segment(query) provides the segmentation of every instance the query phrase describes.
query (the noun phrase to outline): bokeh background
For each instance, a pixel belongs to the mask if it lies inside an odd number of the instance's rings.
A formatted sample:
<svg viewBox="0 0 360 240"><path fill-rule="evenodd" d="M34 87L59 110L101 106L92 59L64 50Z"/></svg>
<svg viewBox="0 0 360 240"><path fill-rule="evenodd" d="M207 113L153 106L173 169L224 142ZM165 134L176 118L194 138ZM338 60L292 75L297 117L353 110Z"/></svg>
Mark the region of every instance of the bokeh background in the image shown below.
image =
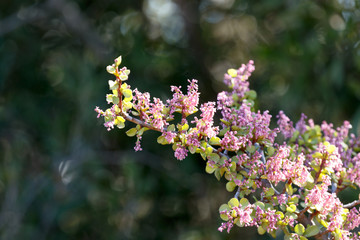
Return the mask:
<svg viewBox="0 0 360 240"><path fill-rule="evenodd" d="M123 63L132 70L128 84L164 100L170 96L170 85L186 86L187 79L199 79L202 102L216 99L216 93L224 89L222 82L224 72L231 67L238 67L252 58L257 67L250 84L258 93L258 110L269 110L275 118L279 110L284 110L295 122L304 113L319 123L324 120L339 125L345 120L351 120L354 133L360 130L360 37L360 5L358 0L310 1L282 0L262 1L240 0L43 0L34 1L14 0L0 0L0 239L170 239L189 240L242 239L269 239L256 235L256 229L234 228L230 234L217 232L220 221L217 208L233 195L225 190L224 183L205 173L205 163L199 156L190 156L181 162L175 160L170 146L161 146L156 143L157 133L147 133L143 138L143 151L137 154L133 150L135 139L126 137L125 130L106 131L94 110L95 106L106 108L105 95L108 91L107 81L111 78L104 69L119 55L123 55Z"/></svg>

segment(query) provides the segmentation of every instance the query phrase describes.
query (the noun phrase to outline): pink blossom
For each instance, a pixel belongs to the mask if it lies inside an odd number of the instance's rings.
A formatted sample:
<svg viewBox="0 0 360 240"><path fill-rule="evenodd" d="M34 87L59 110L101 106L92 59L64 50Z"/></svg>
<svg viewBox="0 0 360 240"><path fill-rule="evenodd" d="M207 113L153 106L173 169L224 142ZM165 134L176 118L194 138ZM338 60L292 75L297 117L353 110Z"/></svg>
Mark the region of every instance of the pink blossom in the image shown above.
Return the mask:
<svg viewBox="0 0 360 240"><path fill-rule="evenodd" d="M284 145L279 148L278 152L274 156L269 158L266 163L266 171L267 179L270 181L275 182L275 184L277 184L281 181L287 181L291 176L293 165L290 161L289 159L290 151L290 147Z"/></svg>
<svg viewBox="0 0 360 240"><path fill-rule="evenodd" d="M277 198L279 205L285 204L287 202L288 196L287 194L281 194L277 196Z"/></svg>
<svg viewBox="0 0 360 240"><path fill-rule="evenodd" d="M163 131L162 134L162 136L164 136L168 143L174 143L174 138L178 135L174 132L168 131Z"/></svg>
<svg viewBox="0 0 360 240"><path fill-rule="evenodd" d="M224 83L229 86L233 90L233 94L236 94L240 100L245 94L245 92L249 91L249 82L247 81L250 76L255 69L254 63L251 59L246 65L244 64L235 72L237 73L235 77L228 75L230 74L225 74L224 77Z"/></svg>
<svg viewBox="0 0 360 240"><path fill-rule="evenodd" d="M295 129L299 131L301 135L302 134L306 131L307 128L305 120L308 117L303 113L302 112L300 120L296 123Z"/></svg>
<svg viewBox="0 0 360 240"><path fill-rule="evenodd" d="M165 126L169 125L168 124L163 115L162 112L165 106L161 100L157 98L154 98L154 103L150 103L149 110L151 122L152 126L160 130L163 130Z"/></svg>
<svg viewBox="0 0 360 240"><path fill-rule="evenodd" d="M237 131L229 131L227 132L226 132L223 138L220 143L222 147L230 151L238 151L241 147L245 147L247 142L247 139L244 137L238 136L240 137L235 136L236 132Z"/></svg>
<svg viewBox="0 0 360 240"><path fill-rule="evenodd" d="M327 228L332 231L342 225L344 219L340 216L343 214L343 210L341 201L337 198L336 194L332 193L332 194L327 192L328 187L327 183L321 185L317 185L311 190L309 192L305 199L305 204L314 207L320 213L319 217L325 219L332 213L332 217L331 221L334 222Z"/></svg>
<svg viewBox="0 0 360 240"><path fill-rule="evenodd" d="M185 159L185 158L187 155L188 150L186 148L179 144L177 144L177 147L174 153L174 155L178 160L182 160Z"/></svg>
<svg viewBox="0 0 360 240"><path fill-rule="evenodd" d="M215 106L215 102L207 102L209 103L202 104L200 108L201 112L201 118L200 120L195 117L193 122L197 123L196 124L196 129L198 129L198 133L200 133L204 136L208 137L209 138L216 136L218 132L218 127L213 127L213 122L214 124L213 118L216 111Z"/></svg>
<svg viewBox="0 0 360 240"><path fill-rule="evenodd" d="M354 207L351 210L350 208L349 214L348 212L346 223L344 227L347 230L352 230L360 225L360 214L358 210Z"/></svg>
<svg viewBox="0 0 360 240"><path fill-rule="evenodd" d="M306 160L305 157L306 156L302 153L300 153L297 157L297 159L295 163L294 164L293 170L291 175L292 181L295 184L299 186L303 186L307 184L306 183L310 176L310 172L308 171L306 166L304 164Z"/></svg>
<svg viewBox="0 0 360 240"><path fill-rule="evenodd" d="M328 147L329 146L322 143L321 142L318 146L317 151L321 153L324 157L324 155L327 156L325 160L324 167L330 168L329 169L329 170L337 172L341 172L344 168L343 167L343 163L340 157L337 146L332 152L329 152ZM315 161L320 165L323 160L322 158L315 158Z"/></svg>
<svg viewBox="0 0 360 240"><path fill-rule="evenodd" d="M104 116L104 112L97 106L96 107L94 110L98 113L97 118L101 117L99 116Z"/></svg>
<svg viewBox="0 0 360 240"><path fill-rule="evenodd" d="M134 89L133 92L134 93L133 98L133 108L140 112L149 108L150 102L150 95L148 92L142 93L136 89Z"/></svg>
<svg viewBox="0 0 360 240"><path fill-rule="evenodd" d="M108 121L104 123L104 125L107 129L107 131L111 131L109 130L114 129L114 120L110 120L112 121Z"/></svg>
<svg viewBox="0 0 360 240"><path fill-rule="evenodd" d="M199 138L200 134L198 133L199 131L197 130L189 132L186 136L187 142L188 147L189 146L193 146L200 147L200 143Z"/></svg>
<svg viewBox="0 0 360 240"><path fill-rule="evenodd" d="M141 135L137 135L137 139L134 149L136 151L142 151L141 144L141 142L140 142L142 138L142 136Z"/></svg>
<svg viewBox="0 0 360 240"><path fill-rule="evenodd" d="M293 126L293 124L291 120L285 115L283 111L280 111L278 115L277 116L278 120L277 123L279 126L280 131L284 136L286 138L290 138L293 134L295 130Z"/></svg>
<svg viewBox="0 0 360 240"><path fill-rule="evenodd" d="M181 87L171 86L171 90L173 93L173 97L172 99L167 101L171 110L171 113L176 111L180 111L187 116L196 112L197 111L196 107L197 107L199 101L199 97L200 93L199 94L198 89L197 80L193 79L192 81L188 80L190 84L189 86L188 84L188 91L186 95L185 95L180 91Z"/></svg>

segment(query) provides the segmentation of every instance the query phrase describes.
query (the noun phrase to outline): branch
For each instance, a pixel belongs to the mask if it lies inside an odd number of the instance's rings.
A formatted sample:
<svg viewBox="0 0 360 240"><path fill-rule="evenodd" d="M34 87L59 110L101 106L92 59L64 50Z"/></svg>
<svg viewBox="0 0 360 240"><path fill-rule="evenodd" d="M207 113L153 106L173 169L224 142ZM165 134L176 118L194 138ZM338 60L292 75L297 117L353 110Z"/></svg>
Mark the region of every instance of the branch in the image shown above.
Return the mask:
<svg viewBox="0 0 360 240"><path fill-rule="evenodd" d="M360 200L356 200L352 202L347 204L343 205L344 208L351 208L359 204L360 204Z"/></svg>
<svg viewBox="0 0 360 240"><path fill-rule="evenodd" d="M140 120L129 115L125 113L122 113L121 116L122 116L127 120L143 127L145 127L152 130L160 132L161 132L163 131L159 129L154 127L151 125ZM166 131L166 128L163 129Z"/></svg>

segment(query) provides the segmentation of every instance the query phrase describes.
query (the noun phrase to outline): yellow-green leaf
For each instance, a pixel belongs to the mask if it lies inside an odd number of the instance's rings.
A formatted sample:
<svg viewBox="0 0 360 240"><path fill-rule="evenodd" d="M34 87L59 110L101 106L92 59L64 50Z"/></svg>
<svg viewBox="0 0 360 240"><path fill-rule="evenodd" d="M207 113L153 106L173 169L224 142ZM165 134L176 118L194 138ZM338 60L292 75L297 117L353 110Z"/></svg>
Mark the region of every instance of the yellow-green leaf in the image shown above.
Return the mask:
<svg viewBox="0 0 360 240"><path fill-rule="evenodd" d="M238 207L239 205L240 204L238 199L237 198L233 198L228 201L228 205L231 207Z"/></svg>
<svg viewBox="0 0 360 240"><path fill-rule="evenodd" d="M228 69L227 73L232 77L236 77L237 75L237 70L235 69L230 68L232 69Z"/></svg>
<svg viewBox="0 0 360 240"><path fill-rule="evenodd" d="M311 225L307 227L303 235L306 237L310 237L314 236L318 234L320 230L318 227L319 226L313 225Z"/></svg>
<svg viewBox="0 0 360 240"><path fill-rule="evenodd" d="M132 128L127 131L126 132L127 136L132 137L136 135L137 131L137 129L136 128Z"/></svg>
<svg viewBox="0 0 360 240"><path fill-rule="evenodd" d="M297 224L294 229L295 233L297 233L299 235L303 235L305 231L305 227L300 223L301 224Z"/></svg>
<svg viewBox="0 0 360 240"><path fill-rule="evenodd" d="M122 57L120 56L114 60L115 64L116 68L117 67L121 64L122 60Z"/></svg>
<svg viewBox="0 0 360 240"><path fill-rule="evenodd" d="M209 141L209 144L214 145L220 145L220 138L218 137L211 137Z"/></svg>
<svg viewBox="0 0 360 240"><path fill-rule="evenodd" d="M240 201L240 205L244 208L250 204L247 198L242 198Z"/></svg>
<svg viewBox="0 0 360 240"><path fill-rule="evenodd" d="M220 157L217 153L216 153L211 153L208 155L208 159L217 163L218 161L219 163Z"/></svg>
<svg viewBox="0 0 360 240"><path fill-rule="evenodd" d="M207 163L205 170L208 174L212 174L217 168L216 166L212 165L211 165Z"/></svg>
<svg viewBox="0 0 360 240"><path fill-rule="evenodd" d="M112 90L116 90L117 89L119 85L117 81L108 80L110 81L108 81L109 87L109 89Z"/></svg>
<svg viewBox="0 0 360 240"><path fill-rule="evenodd" d="M226 186L226 190L229 192L230 192L234 191L237 185L233 182L227 182Z"/></svg>
<svg viewBox="0 0 360 240"><path fill-rule="evenodd" d="M132 91L129 89L125 89L122 91L122 95L123 94L125 98L132 98Z"/></svg>
<svg viewBox="0 0 360 240"><path fill-rule="evenodd" d="M266 232L266 230L261 226L260 225L257 229L257 230L260 235L264 235Z"/></svg>
<svg viewBox="0 0 360 240"><path fill-rule="evenodd" d="M116 72L116 71L114 67L115 66L109 65L106 67L107 72L111 74L117 73Z"/></svg>

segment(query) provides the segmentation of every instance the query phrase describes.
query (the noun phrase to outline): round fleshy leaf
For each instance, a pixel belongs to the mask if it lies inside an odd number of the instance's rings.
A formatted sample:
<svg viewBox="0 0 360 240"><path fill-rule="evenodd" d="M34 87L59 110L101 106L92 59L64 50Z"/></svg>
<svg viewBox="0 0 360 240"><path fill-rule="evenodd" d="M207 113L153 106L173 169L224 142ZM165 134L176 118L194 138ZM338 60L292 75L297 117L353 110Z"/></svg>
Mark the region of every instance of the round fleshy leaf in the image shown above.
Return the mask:
<svg viewBox="0 0 360 240"><path fill-rule="evenodd" d="M212 153L213 149L212 147L208 147L205 149L205 153L206 155L210 155Z"/></svg>
<svg viewBox="0 0 360 240"><path fill-rule="evenodd" d="M285 184L286 191L290 196L293 195L293 189L291 184Z"/></svg>
<svg viewBox="0 0 360 240"><path fill-rule="evenodd" d="M117 81L108 80L110 81L108 81L109 87L109 89L112 90L116 90L117 89L119 85Z"/></svg>
<svg viewBox="0 0 360 240"><path fill-rule="evenodd" d="M237 198L233 198L229 200L228 205L231 207L238 207L239 205L240 204L238 199Z"/></svg>
<svg viewBox="0 0 360 240"><path fill-rule="evenodd" d="M315 225L311 225L307 227L303 235L306 237L311 237L317 235L320 231L319 227Z"/></svg>
<svg viewBox="0 0 360 240"><path fill-rule="evenodd" d="M233 161L230 165L230 170L231 172L235 172L236 170L236 163L234 162Z"/></svg>
<svg viewBox="0 0 360 240"><path fill-rule="evenodd" d="M125 98L132 98L132 91L129 89L125 89L122 91L122 95L123 94Z"/></svg>
<svg viewBox="0 0 360 240"><path fill-rule="evenodd" d="M265 204L263 202L259 201L258 200L255 204L254 202L254 206L258 206L260 209L264 210L265 208Z"/></svg>
<svg viewBox="0 0 360 240"><path fill-rule="evenodd" d="M125 120L122 116L117 116L116 120L120 121L118 122L123 122L124 124Z"/></svg>
<svg viewBox="0 0 360 240"><path fill-rule="evenodd" d="M208 155L208 159L215 162L219 162L220 160L220 156L216 153L212 153Z"/></svg>
<svg viewBox="0 0 360 240"><path fill-rule="evenodd" d="M265 197L269 197L274 195L275 193L274 189L273 188L269 188L269 189L265 191Z"/></svg>
<svg viewBox="0 0 360 240"><path fill-rule="evenodd" d="M136 128L132 128L127 131L126 132L127 136L132 137L136 135L137 131L137 129Z"/></svg>
<svg viewBox="0 0 360 240"><path fill-rule="evenodd" d="M292 213L296 211L296 206L292 204L290 205L286 208L286 210L287 212Z"/></svg>
<svg viewBox="0 0 360 240"><path fill-rule="evenodd" d="M216 166L211 165L207 163L205 170L208 174L212 174L217 168Z"/></svg>
<svg viewBox="0 0 360 240"><path fill-rule="evenodd" d="M160 136L157 138L157 142L162 145L164 145L168 144L167 141L164 136Z"/></svg>
<svg viewBox="0 0 360 240"><path fill-rule="evenodd" d="M322 156L322 153L319 152L315 152L312 156L314 158L322 158L323 154Z"/></svg>
<svg viewBox="0 0 360 240"><path fill-rule="evenodd" d="M227 73L232 77L233 77L233 78L237 76L237 70L235 69L228 69Z"/></svg>
<svg viewBox="0 0 360 240"><path fill-rule="evenodd" d="M275 150L275 148L273 147L268 147L267 150L267 154L268 156L272 156L274 154Z"/></svg>
<svg viewBox="0 0 360 240"><path fill-rule="evenodd" d="M125 126L124 122L120 122L117 124L115 125L120 129L124 128Z"/></svg>
<svg viewBox="0 0 360 240"><path fill-rule="evenodd" d="M260 225L257 229L257 230L259 234L260 235L264 235L266 232L266 230L261 226Z"/></svg>
<svg viewBox="0 0 360 240"><path fill-rule="evenodd" d="M226 186L226 190L229 192L230 192L234 191L237 185L233 182L227 182Z"/></svg>
<svg viewBox="0 0 360 240"><path fill-rule="evenodd" d="M122 56L120 56L114 60L115 64L116 68L117 67L121 64L122 60Z"/></svg>
<svg viewBox="0 0 360 240"><path fill-rule="evenodd" d="M244 208L250 204L247 198L242 198L240 201L240 205Z"/></svg>
<svg viewBox="0 0 360 240"><path fill-rule="evenodd" d="M257 98L257 94L256 91L252 90L251 90L247 92L246 92L245 96L249 99L254 100Z"/></svg>
<svg viewBox="0 0 360 240"><path fill-rule="evenodd" d="M116 72L115 68L113 67L115 66L110 65L106 67L107 72L111 74L115 74Z"/></svg>
<svg viewBox="0 0 360 240"><path fill-rule="evenodd" d="M220 145L220 138L218 137L211 137L209 141L209 144L213 145L217 145L215 146Z"/></svg>
<svg viewBox="0 0 360 240"><path fill-rule="evenodd" d="M300 223L301 224L297 224L294 229L295 233L297 233L299 235L303 235L305 231L305 227Z"/></svg>
<svg viewBox="0 0 360 240"><path fill-rule="evenodd" d="M121 73L119 77L121 81L124 81L128 80L128 75L127 75L123 73Z"/></svg>

